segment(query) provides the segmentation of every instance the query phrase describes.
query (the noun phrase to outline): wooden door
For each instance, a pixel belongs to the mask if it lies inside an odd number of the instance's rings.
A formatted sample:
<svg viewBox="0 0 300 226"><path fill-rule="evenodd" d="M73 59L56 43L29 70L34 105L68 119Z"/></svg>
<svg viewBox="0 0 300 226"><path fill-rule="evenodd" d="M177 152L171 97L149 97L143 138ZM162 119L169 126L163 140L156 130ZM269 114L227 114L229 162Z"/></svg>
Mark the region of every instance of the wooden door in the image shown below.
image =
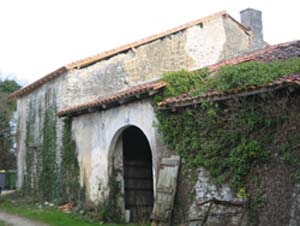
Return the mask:
<svg viewBox="0 0 300 226"><path fill-rule="evenodd" d="M130 210L130 218L132 222L148 221L150 217L153 207L154 200L153 195L153 186L152 163L152 159L151 150L148 142L144 134L138 128L134 127L130 127L123 132L123 151L124 177L125 199L125 209Z"/></svg>

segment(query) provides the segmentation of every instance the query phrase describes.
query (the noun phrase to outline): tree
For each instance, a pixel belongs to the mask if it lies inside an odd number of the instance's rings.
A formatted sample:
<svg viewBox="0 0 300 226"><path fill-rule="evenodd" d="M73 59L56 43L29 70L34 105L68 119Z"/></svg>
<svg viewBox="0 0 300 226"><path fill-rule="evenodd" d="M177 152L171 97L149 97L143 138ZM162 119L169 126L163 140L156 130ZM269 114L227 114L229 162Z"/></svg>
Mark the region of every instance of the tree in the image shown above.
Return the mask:
<svg viewBox="0 0 300 226"><path fill-rule="evenodd" d="M20 88L20 86L15 80L7 79L4 80L0 79L0 169L11 169L16 168L16 158L14 150L13 152L14 139L12 131L12 126L13 126L12 122L13 114L16 109L16 104L15 100L9 99L8 95Z"/></svg>

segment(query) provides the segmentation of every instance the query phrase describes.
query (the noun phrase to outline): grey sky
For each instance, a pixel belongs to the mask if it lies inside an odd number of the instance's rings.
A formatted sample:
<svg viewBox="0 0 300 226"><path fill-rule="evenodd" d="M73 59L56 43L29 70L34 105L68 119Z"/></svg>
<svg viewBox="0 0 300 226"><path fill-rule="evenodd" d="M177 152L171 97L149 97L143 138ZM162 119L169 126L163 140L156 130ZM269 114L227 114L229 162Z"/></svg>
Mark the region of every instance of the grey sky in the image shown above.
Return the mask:
<svg viewBox="0 0 300 226"><path fill-rule="evenodd" d="M0 0L0 71L15 74L16 78L26 83L31 82L64 65L76 60L105 51L136 40L202 17L224 10L239 20L239 11L249 7L258 9L263 11L264 39L271 44L300 39L300 29L298 25L300 18L299 8L296 0L213 0L209 1L197 0L109 0L103 1L95 0Z"/></svg>

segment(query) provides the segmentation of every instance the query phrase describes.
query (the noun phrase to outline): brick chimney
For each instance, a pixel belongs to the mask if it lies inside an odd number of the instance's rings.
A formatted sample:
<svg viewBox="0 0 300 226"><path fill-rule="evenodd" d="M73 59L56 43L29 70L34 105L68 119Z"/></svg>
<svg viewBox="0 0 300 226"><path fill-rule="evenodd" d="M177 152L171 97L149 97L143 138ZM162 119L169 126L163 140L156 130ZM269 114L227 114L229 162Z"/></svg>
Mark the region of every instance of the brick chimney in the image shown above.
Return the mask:
<svg viewBox="0 0 300 226"><path fill-rule="evenodd" d="M253 40L252 47L253 49L257 49L265 47L268 44L264 41L263 37L263 33L262 16L262 12L258 10L250 8L247 8L247 9L240 11L241 23L248 28L253 32Z"/></svg>

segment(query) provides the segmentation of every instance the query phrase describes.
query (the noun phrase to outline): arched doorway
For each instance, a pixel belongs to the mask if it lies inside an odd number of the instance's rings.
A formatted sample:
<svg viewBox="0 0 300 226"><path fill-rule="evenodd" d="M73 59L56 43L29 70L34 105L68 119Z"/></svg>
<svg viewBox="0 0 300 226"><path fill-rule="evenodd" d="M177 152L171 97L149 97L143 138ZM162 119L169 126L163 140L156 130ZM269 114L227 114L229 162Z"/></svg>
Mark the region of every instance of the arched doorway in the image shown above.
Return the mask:
<svg viewBox="0 0 300 226"><path fill-rule="evenodd" d="M134 126L130 126L123 131L121 135L123 151L123 164L124 192L125 210L130 210L130 220L134 222L148 220L152 211L154 202L153 187L152 162L152 158L151 149L148 141L146 137L142 131L138 128Z"/></svg>

